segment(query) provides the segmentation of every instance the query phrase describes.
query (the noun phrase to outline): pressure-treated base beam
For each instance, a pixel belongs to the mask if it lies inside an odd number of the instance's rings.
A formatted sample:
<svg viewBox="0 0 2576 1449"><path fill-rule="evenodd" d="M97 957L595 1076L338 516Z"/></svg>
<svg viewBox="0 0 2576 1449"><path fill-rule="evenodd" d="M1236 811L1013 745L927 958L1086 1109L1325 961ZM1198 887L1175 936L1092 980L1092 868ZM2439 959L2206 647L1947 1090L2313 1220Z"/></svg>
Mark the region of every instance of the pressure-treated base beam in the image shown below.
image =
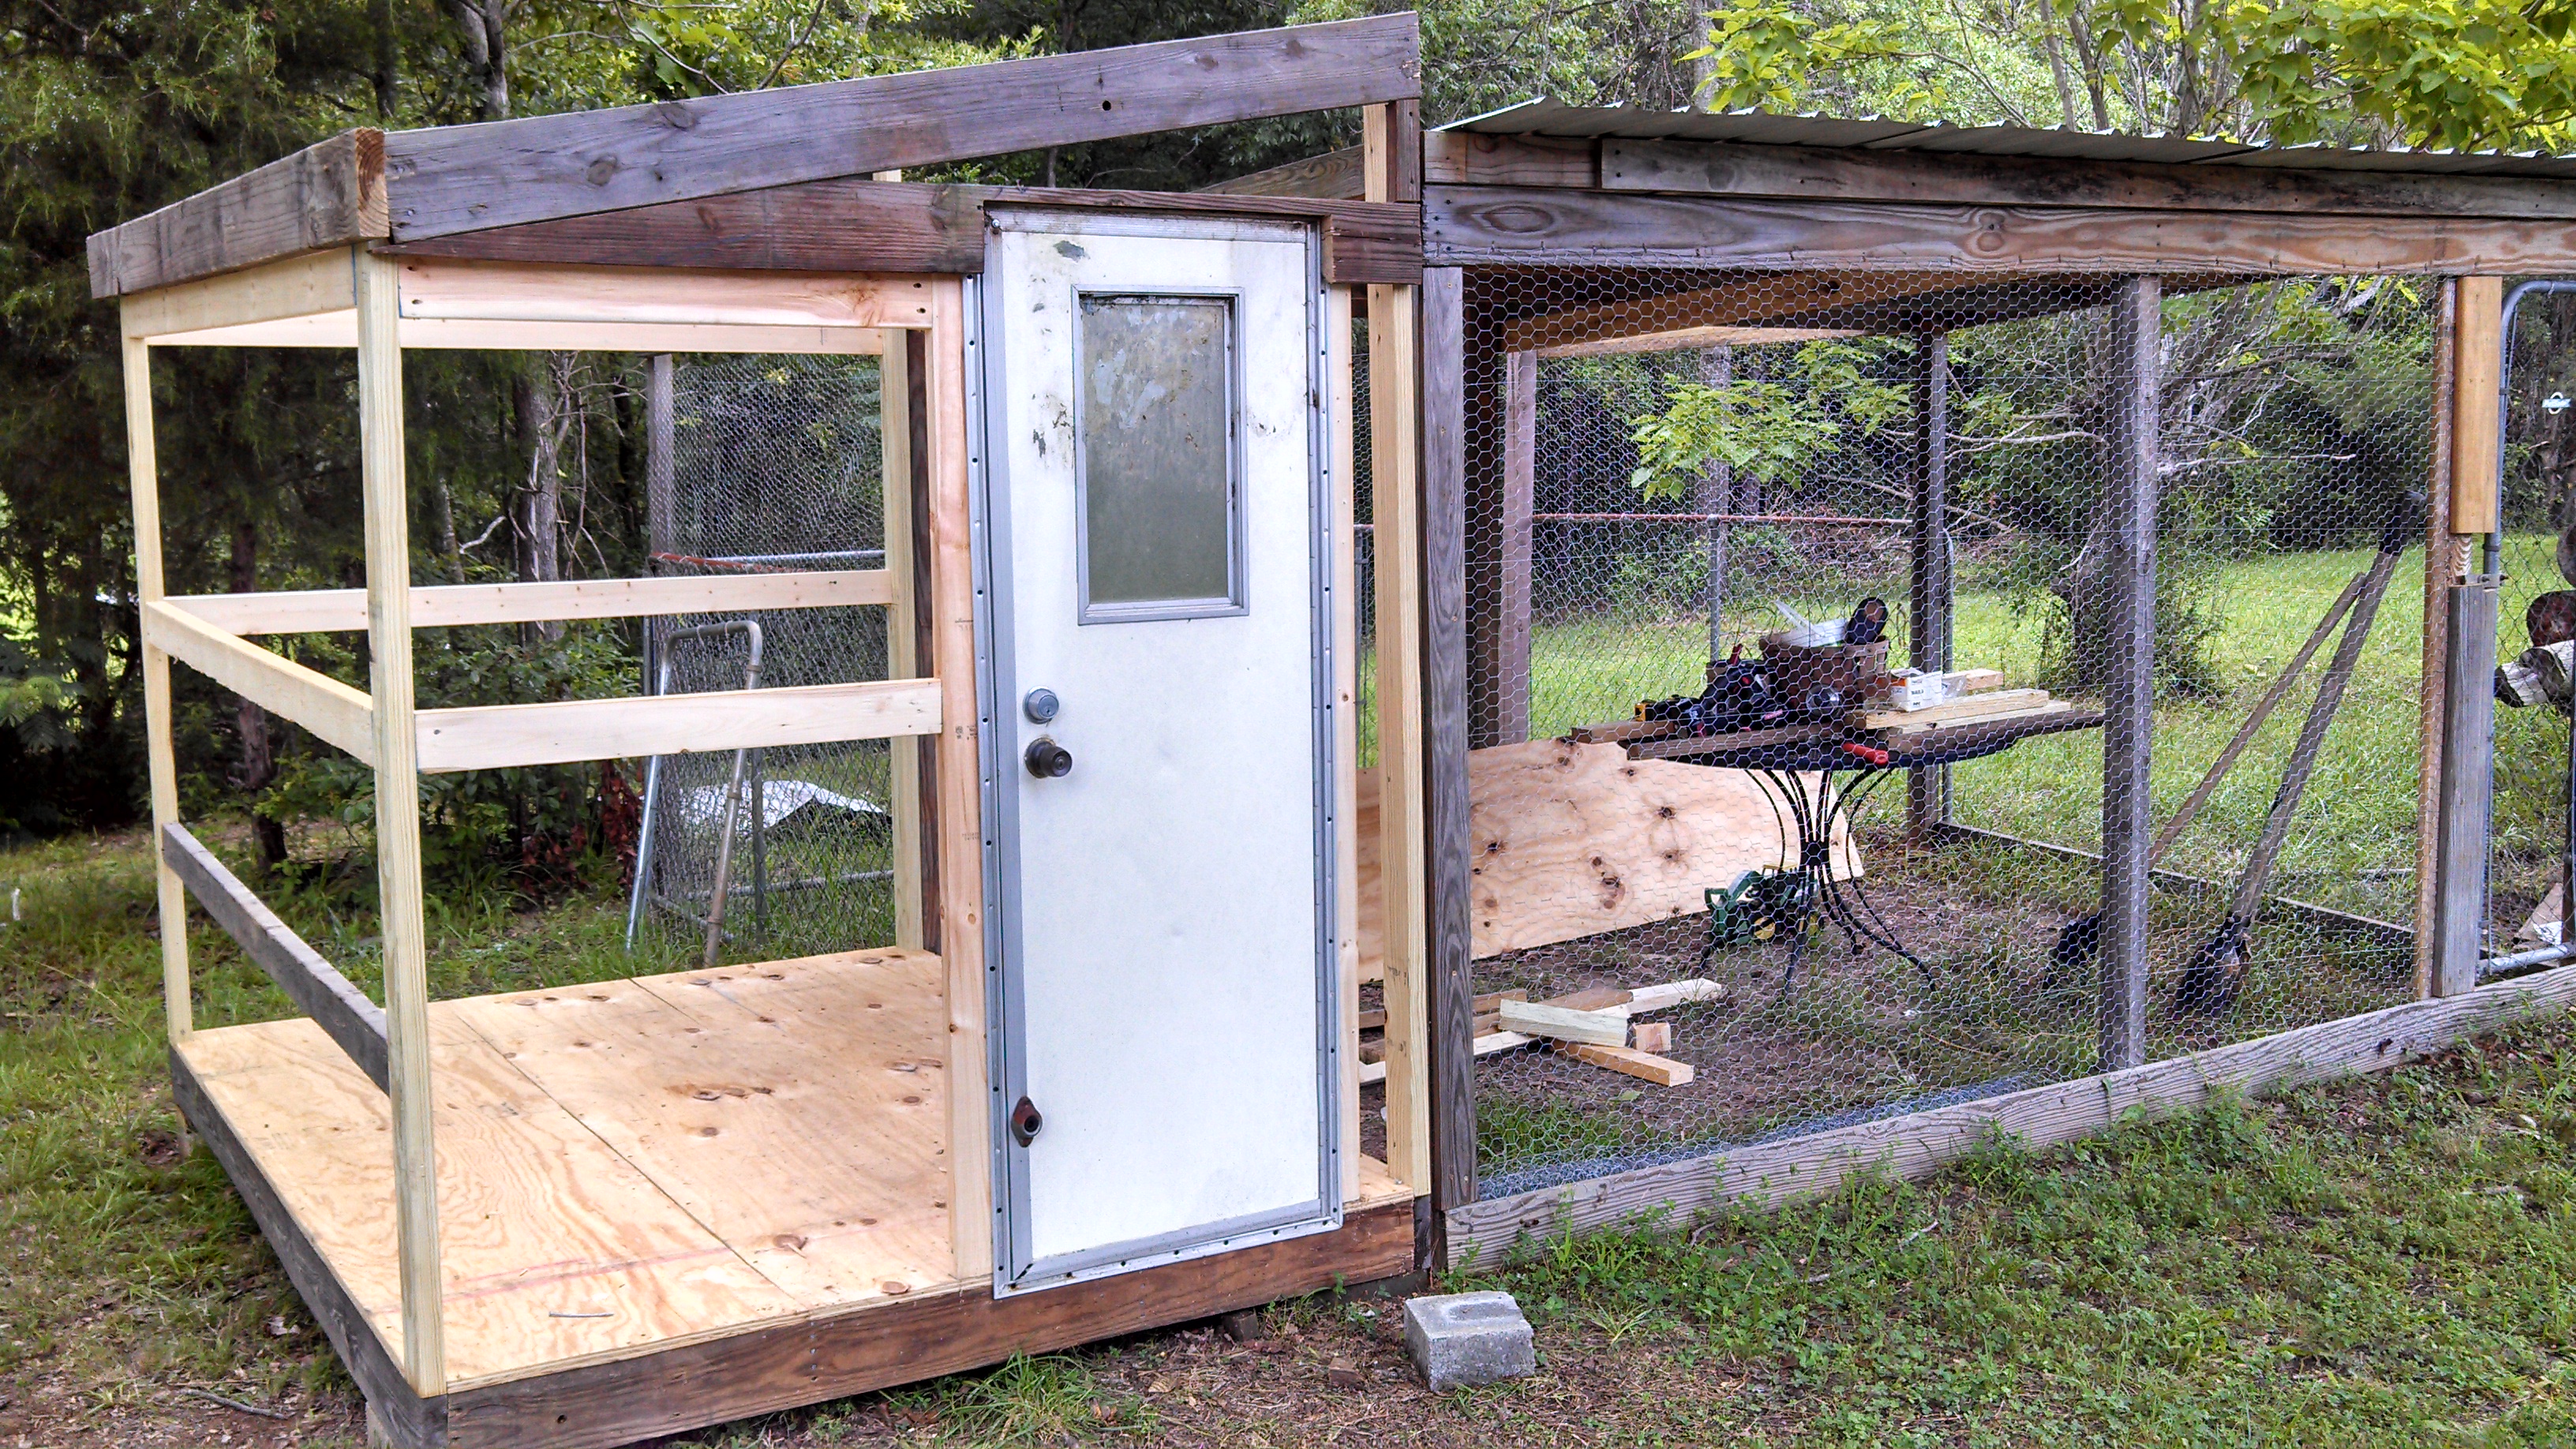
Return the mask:
<svg viewBox="0 0 2576 1449"><path fill-rule="evenodd" d="M175 823L161 827L161 857L179 876L211 919L383 1090L388 1084L385 1013L279 918L186 829Z"/></svg>

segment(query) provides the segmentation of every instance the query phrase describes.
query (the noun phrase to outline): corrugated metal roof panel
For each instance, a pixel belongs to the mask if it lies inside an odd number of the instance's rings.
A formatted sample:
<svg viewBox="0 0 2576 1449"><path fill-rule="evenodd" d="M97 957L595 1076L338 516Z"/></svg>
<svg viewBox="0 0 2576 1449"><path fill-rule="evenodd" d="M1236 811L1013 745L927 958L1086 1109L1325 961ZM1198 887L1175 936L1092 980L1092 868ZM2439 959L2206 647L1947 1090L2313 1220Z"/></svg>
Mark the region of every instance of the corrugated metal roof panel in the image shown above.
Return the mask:
<svg viewBox="0 0 2576 1449"><path fill-rule="evenodd" d="M2375 150L2321 146L2261 147L2232 142L2004 126L1953 126L1888 120L1754 112L1713 113L1575 106L1544 97L1439 128L1493 134L1534 134L1601 139L1686 139L1829 148L1858 148L2089 160L2576 179L2576 156L2403 149Z"/></svg>

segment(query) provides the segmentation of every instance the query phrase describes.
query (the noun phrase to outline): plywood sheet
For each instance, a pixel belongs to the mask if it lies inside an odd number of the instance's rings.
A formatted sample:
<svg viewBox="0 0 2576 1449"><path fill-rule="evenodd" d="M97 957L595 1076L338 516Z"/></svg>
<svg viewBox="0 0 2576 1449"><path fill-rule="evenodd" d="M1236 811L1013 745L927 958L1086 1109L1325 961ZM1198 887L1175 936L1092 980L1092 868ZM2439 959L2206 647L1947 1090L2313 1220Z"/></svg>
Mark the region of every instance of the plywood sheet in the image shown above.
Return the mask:
<svg viewBox="0 0 2576 1449"><path fill-rule="evenodd" d="M1541 740L1469 753L1472 954L1481 958L1705 911L1704 890L1731 885L1742 872L1788 864L1787 809L1754 773L1658 760L1630 760L1620 745ZM1379 975L1375 781L1362 771L1359 808L1360 948L1364 980ZM1834 874L1857 877L1863 867L1845 826L1833 833Z"/></svg>
<svg viewBox="0 0 2576 1449"><path fill-rule="evenodd" d="M451 1005L431 1011L448 1372L453 1385L501 1380L533 1364L579 1362L796 1312L796 1303L455 1020ZM398 1356L400 1337L388 1101L308 1019L296 1019L198 1032L180 1047L213 1102L377 1333Z"/></svg>
<svg viewBox="0 0 2576 1449"><path fill-rule="evenodd" d="M814 1309L913 1292L950 1279L943 968L936 955L887 949L477 999L454 1008L513 1065L799 1304Z"/></svg>

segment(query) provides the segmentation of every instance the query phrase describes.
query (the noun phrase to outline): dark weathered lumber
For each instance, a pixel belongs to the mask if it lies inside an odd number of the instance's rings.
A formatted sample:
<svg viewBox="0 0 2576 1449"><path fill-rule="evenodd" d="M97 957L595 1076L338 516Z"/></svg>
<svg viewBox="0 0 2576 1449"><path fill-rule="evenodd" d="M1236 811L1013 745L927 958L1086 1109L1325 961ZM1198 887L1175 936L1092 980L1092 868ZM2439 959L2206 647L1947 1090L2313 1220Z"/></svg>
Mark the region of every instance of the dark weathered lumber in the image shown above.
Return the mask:
<svg viewBox="0 0 2576 1449"><path fill-rule="evenodd" d="M2105 450L2109 467L2103 498L2102 573L2096 585L2102 616L2084 627L2099 627L2104 715L2103 758L2099 1058L2103 1071L2134 1067L2146 1059L2149 950L2152 707L2154 703L2156 535L2158 517L2161 290L2155 277L2143 276L2125 280L2106 315L2107 333L2096 365L2109 371Z"/></svg>
<svg viewBox="0 0 2576 1449"><path fill-rule="evenodd" d="M982 270L984 204L994 188L878 182L864 178L841 178L452 234L390 246L393 253L512 261L719 269L964 274Z"/></svg>
<svg viewBox="0 0 2576 1449"><path fill-rule="evenodd" d="M1909 590L1910 619L1909 666L1928 672L1947 672L1952 665L1954 586L1952 543L1947 524L1950 509L1948 452L1950 371L1947 333L1935 331L1915 337L1917 438L1914 459ZM1946 766L1909 770L1907 781L1908 835L1920 838L1929 827L1948 821L1950 775ZM1711 659L1716 659L1714 612Z"/></svg>
<svg viewBox="0 0 2576 1449"><path fill-rule="evenodd" d="M228 1176L299 1295L327 1337L395 1449L431 1449L448 1444L445 1398L418 1396L353 1299L305 1235L220 1112L213 1105L179 1050L170 1053L174 1100L186 1122L206 1144Z"/></svg>
<svg viewBox="0 0 2576 1449"><path fill-rule="evenodd" d="M1425 747L1429 1049L1428 1064L1434 1207L1444 1210L1476 1199L1476 1145L1473 1091L1473 987L1469 880L1468 678L1465 558L1467 459L1467 413L1463 275L1456 269L1427 269L1421 291L1419 387L1424 653L1422 676Z"/></svg>
<svg viewBox="0 0 2576 1449"><path fill-rule="evenodd" d="M1319 156L1283 164L1200 188L1201 193L1356 200L1364 198L1364 146L1350 146Z"/></svg>
<svg viewBox="0 0 2576 1449"><path fill-rule="evenodd" d="M1433 266L1557 265L1725 268L2040 271L2143 274L2218 272L2276 275L2525 274L2576 269L2576 223L2451 217L2383 218L2091 208L1985 207L1771 200L1588 191L1434 186L1425 189L1425 260Z"/></svg>
<svg viewBox="0 0 2576 1449"><path fill-rule="evenodd" d="M992 204L1324 219L1327 280L1344 283L1412 282L1420 272L1419 207L1316 198L892 183L860 179L829 180L455 234L386 248L397 253L516 261L723 269L971 274L983 269L985 208Z"/></svg>
<svg viewBox="0 0 2576 1449"><path fill-rule="evenodd" d="M1860 1172L1882 1170L1901 1177L1925 1177L2001 1136L2036 1150L2103 1132L2132 1112L2154 1118L2190 1112L2227 1093L2260 1094L2398 1066L2473 1035L2576 1003L2576 967L2565 967L2430 1001L2420 1001L2132 1068L1988 1099L1913 1113L1450 1210L1448 1262L1492 1265L1520 1255L1549 1236L1626 1222L1660 1210L1675 1220L1732 1202L1767 1207L1830 1193Z"/></svg>
<svg viewBox="0 0 2576 1449"><path fill-rule="evenodd" d="M1415 17L1401 14L603 110L388 134L385 149L393 237L402 240L871 172L1418 96L1420 71Z"/></svg>
<svg viewBox="0 0 2576 1449"><path fill-rule="evenodd" d="M1401 220L1340 213L1325 216L1323 231L1326 282L1338 285L1419 285L1422 273L1418 208L1408 206L1395 209L1416 214L1409 224Z"/></svg>
<svg viewBox="0 0 2576 1449"><path fill-rule="evenodd" d="M172 822L163 828L162 855L214 922L384 1091L388 1083L386 1018L383 1011L289 928L184 827Z"/></svg>
<svg viewBox="0 0 2576 1449"><path fill-rule="evenodd" d="M1459 131L1436 131L1425 135L1423 181L1437 185L1563 187L1592 188L1599 184L1598 141L1588 138L1530 135L1508 136Z"/></svg>
<svg viewBox="0 0 2576 1449"><path fill-rule="evenodd" d="M888 1303L447 1396L448 1428L458 1449L578 1449L617 1445L997 1363L1016 1353L1039 1353L1262 1304L1335 1286L1395 1278L1414 1267L1414 1209L1405 1201L1351 1215L1341 1230L996 1300L984 1286Z"/></svg>
<svg viewBox="0 0 2576 1449"><path fill-rule="evenodd" d="M2576 181L2234 165L2219 161L2187 165L1860 148L1818 148L1662 139L1600 141L1600 185L1604 190L1701 193L1808 200L1984 206L2069 206L2159 210L2576 220Z"/></svg>
<svg viewBox="0 0 2576 1449"><path fill-rule="evenodd" d="M388 235L382 131L361 129L342 133L237 178L88 238L89 279L93 298L115 297L245 267L294 253Z"/></svg>

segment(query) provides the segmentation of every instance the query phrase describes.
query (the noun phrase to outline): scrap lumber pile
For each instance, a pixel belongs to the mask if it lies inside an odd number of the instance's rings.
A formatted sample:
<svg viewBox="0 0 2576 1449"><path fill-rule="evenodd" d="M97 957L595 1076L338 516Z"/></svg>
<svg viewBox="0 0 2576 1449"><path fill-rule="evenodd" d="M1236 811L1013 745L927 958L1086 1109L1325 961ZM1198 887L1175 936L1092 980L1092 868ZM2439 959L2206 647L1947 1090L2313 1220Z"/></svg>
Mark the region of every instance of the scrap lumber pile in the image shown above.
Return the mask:
<svg viewBox="0 0 2576 1449"><path fill-rule="evenodd" d="M1519 988L1475 997L1473 1052L1478 1058L1543 1042L1571 1058L1663 1086L1680 1086L1693 1080L1695 1068L1660 1054L1672 1049L1672 1026L1668 1023L1640 1023L1632 1019L1691 1002L1718 1000L1726 990L1719 982L1697 978L1634 989L1596 988L1531 1003ZM1361 1083L1383 1081L1385 1071L1378 1043L1362 1043ZM1361 1029L1384 1026L1383 1012L1363 1012Z"/></svg>

